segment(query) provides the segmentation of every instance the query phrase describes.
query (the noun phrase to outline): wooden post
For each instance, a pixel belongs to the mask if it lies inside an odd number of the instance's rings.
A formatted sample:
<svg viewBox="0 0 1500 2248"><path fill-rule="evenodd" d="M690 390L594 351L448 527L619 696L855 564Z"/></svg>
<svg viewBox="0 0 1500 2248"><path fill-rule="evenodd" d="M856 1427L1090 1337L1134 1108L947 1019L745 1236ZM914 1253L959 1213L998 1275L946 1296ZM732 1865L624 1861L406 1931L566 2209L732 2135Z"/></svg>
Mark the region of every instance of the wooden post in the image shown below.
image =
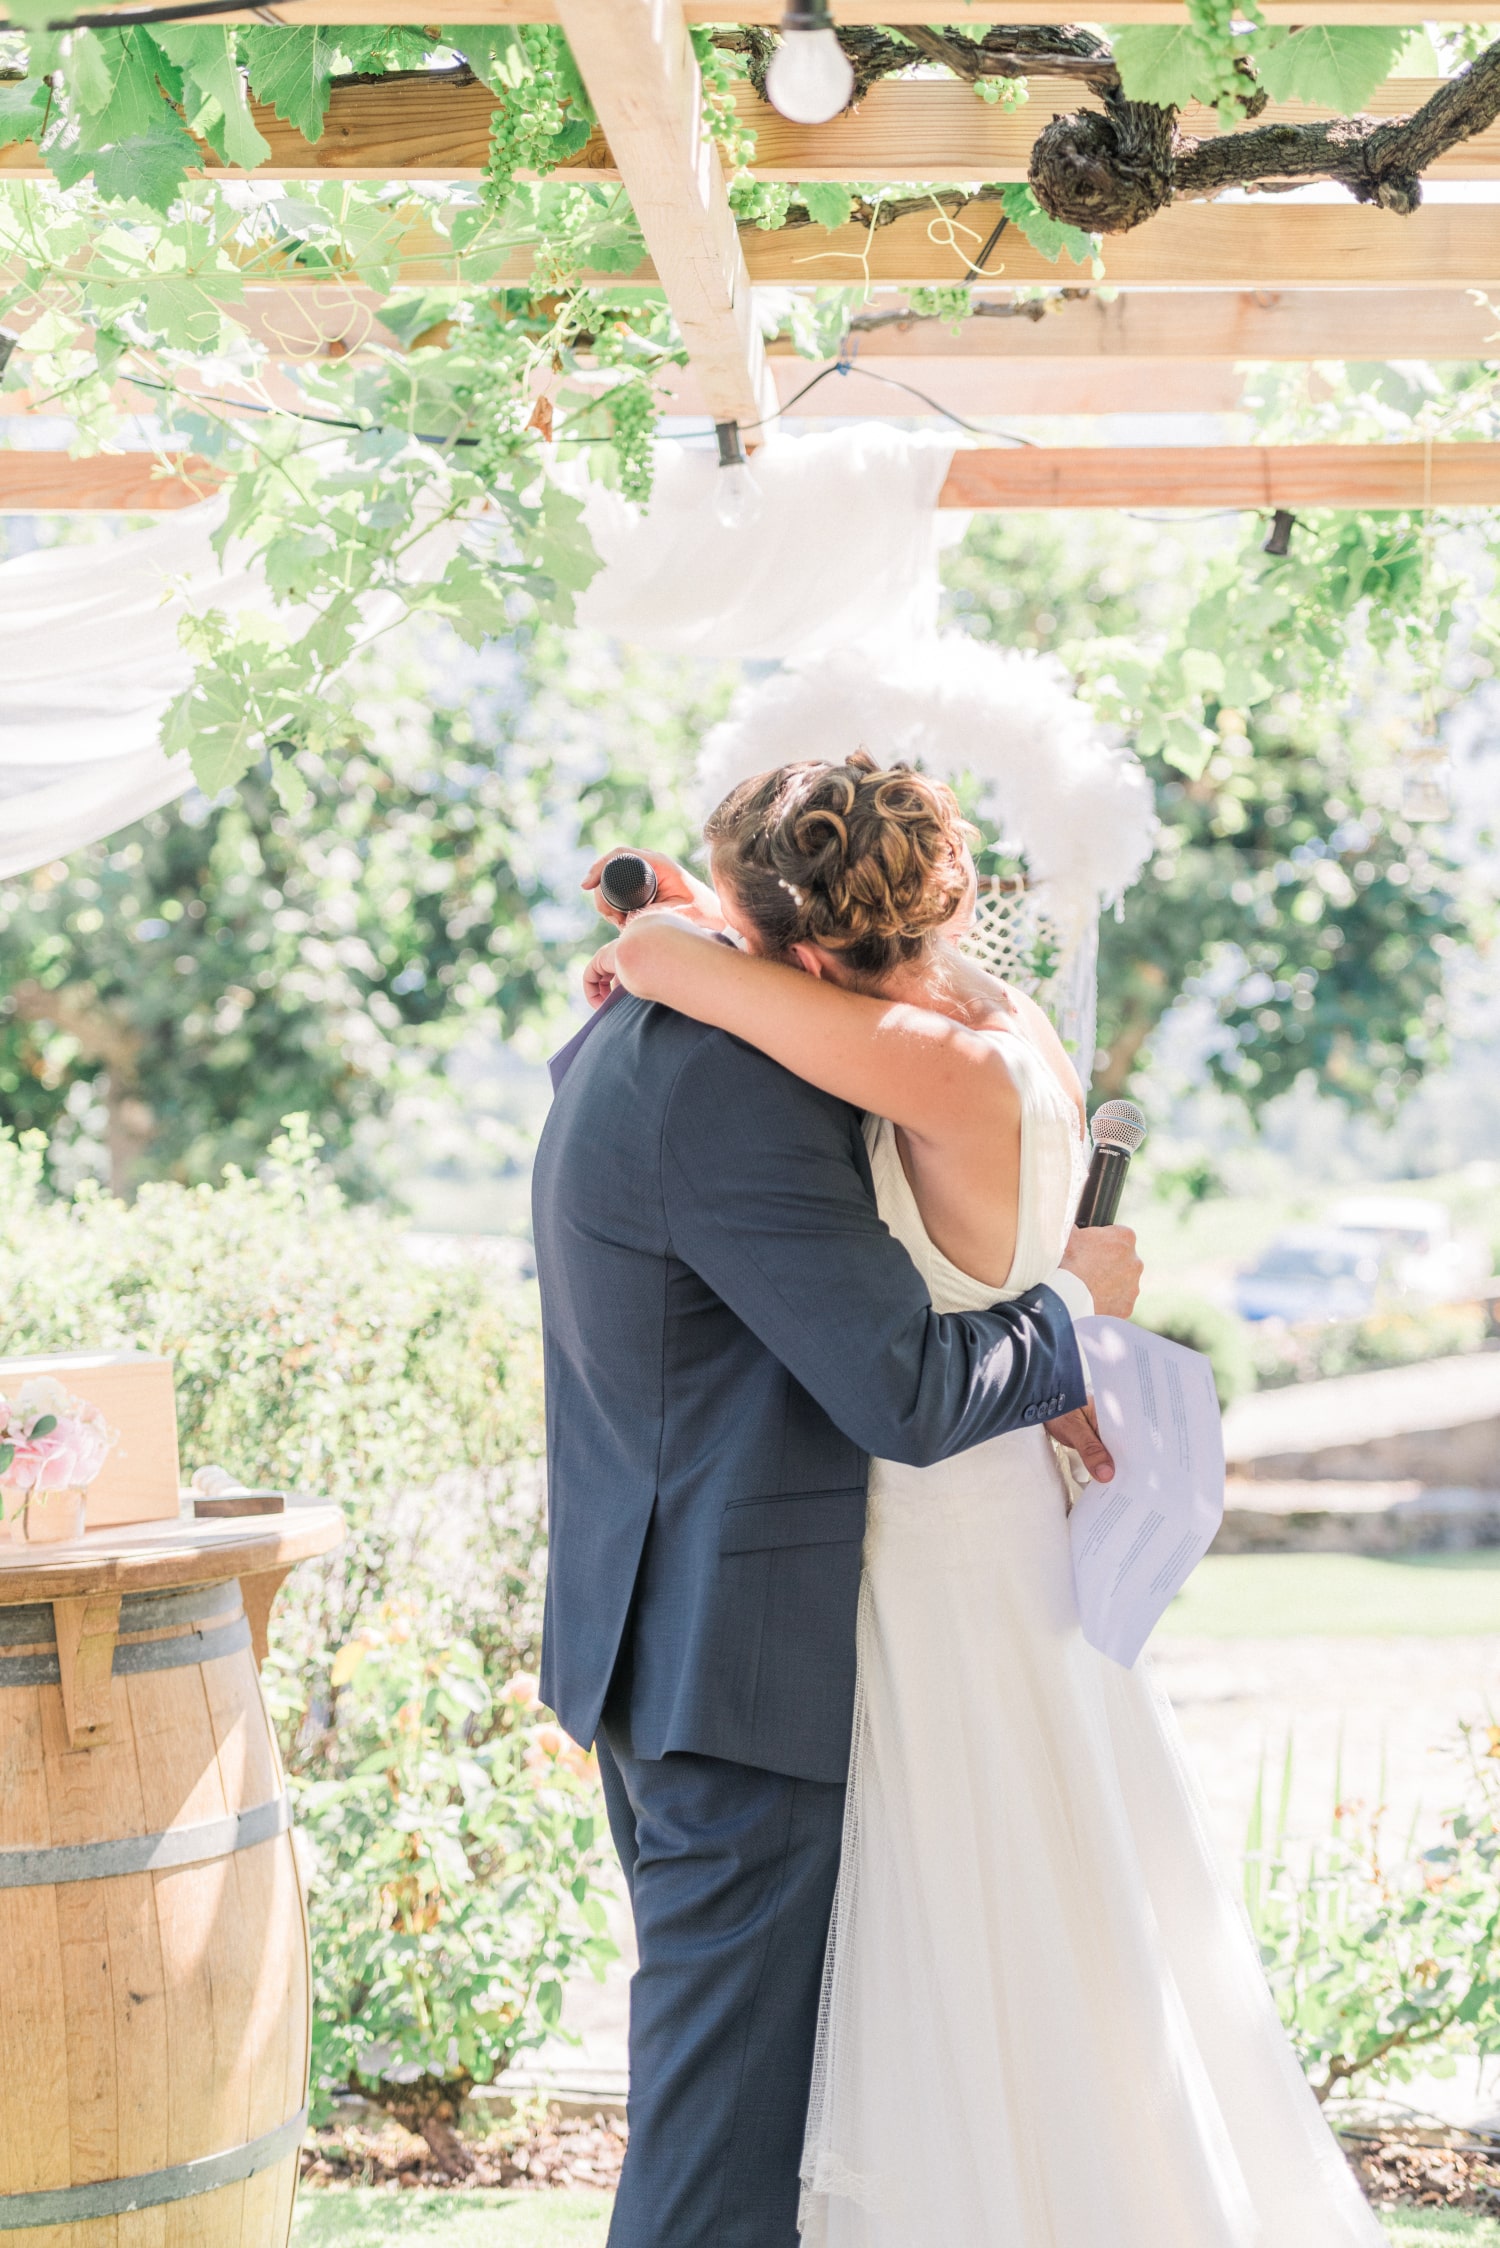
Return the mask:
<svg viewBox="0 0 1500 2248"><path fill-rule="evenodd" d="M654 265L714 419L752 426L776 407L745 264L718 154L703 127L700 74L680 0L557 0L557 14L586 82Z"/></svg>

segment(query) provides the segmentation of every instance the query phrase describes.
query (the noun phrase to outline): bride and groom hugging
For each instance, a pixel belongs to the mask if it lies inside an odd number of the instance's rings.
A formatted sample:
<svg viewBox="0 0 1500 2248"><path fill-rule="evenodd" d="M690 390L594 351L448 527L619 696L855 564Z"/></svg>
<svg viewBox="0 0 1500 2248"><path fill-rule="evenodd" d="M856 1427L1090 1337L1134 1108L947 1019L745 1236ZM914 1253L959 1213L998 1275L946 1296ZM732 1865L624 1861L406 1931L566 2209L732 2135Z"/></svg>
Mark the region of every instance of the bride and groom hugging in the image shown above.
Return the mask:
<svg viewBox="0 0 1500 2248"><path fill-rule="evenodd" d="M631 1993L629 2145L609 2239L618 2248L891 2248L1378 2248L1382 2239L1305 2085L1262 1978L1247 1924L1211 1856L1170 1715L1144 1665L1126 1672L1083 1642L1074 1603L1058 1442L1111 1472L1088 1412L1073 1316L1131 1312L1141 1270L1126 1230L1072 1231L1085 1147L1081 1085L1045 1014L954 948L975 896L967 828L941 784L864 759L797 764L737 787L707 823L714 889L658 858L661 908L632 918L588 970L596 1016L554 1065L557 1093L538 1151L533 1211L545 1341L551 1527L542 1693L578 1740L594 1742L640 1947Z"/></svg>

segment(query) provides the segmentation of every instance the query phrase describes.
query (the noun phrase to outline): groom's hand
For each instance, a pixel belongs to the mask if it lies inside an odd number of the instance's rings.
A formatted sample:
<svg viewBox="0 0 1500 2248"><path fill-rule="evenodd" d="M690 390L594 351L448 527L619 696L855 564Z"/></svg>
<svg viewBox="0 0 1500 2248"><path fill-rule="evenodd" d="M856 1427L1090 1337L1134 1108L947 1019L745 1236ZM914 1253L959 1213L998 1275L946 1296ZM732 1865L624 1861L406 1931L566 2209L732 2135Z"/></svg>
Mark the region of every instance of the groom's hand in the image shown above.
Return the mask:
<svg viewBox="0 0 1500 2248"><path fill-rule="evenodd" d="M1107 1482L1114 1477L1114 1463L1099 1434L1094 1406L1088 1405L1046 1424L1048 1434L1058 1443L1076 1452L1089 1475L1098 1481Z"/></svg>
<svg viewBox="0 0 1500 2248"><path fill-rule="evenodd" d="M658 886L654 906L676 909L701 926L717 930L725 924L714 892L668 856L632 845L627 848L650 865L656 875ZM591 894L598 914L620 927L631 917L606 902L599 887L601 871L622 845L597 857L583 878L581 887Z"/></svg>
<svg viewBox="0 0 1500 2248"><path fill-rule="evenodd" d="M1076 1274L1088 1288L1097 1314L1126 1319L1132 1314L1139 1292L1143 1269L1131 1228L1114 1225L1094 1228L1073 1228L1060 1268Z"/></svg>

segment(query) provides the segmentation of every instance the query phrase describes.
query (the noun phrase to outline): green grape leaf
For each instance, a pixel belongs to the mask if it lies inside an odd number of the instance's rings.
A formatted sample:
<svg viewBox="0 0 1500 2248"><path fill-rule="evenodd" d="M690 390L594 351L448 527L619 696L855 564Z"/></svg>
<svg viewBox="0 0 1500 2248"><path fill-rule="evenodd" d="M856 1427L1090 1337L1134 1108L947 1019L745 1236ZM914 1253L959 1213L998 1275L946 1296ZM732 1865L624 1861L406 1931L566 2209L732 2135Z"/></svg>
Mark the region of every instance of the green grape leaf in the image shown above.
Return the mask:
<svg viewBox="0 0 1500 2248"><path fill-rule="evenodd" d="M450 562L442 577L413 595L413 606L445 618L469 647L479 648L485 639L505 632L508 621L507 587L492 580L471 555L461 553Z"/></svg>
<svg viewBox="0 0 1500 2248"><path fill-rule="evenodd" d="M584 521L584 504L549 481L545 486L538 520L521 542L523 559L547 575L558 590L549 612L561 622L572 622L574 593L585 590L603 565Z"/></svg>
<svg viewBox="0 0 1500 2248"><path fill-rule="evenodd" d="M634 220L627 216L618 216L607 220L587 233L582 246L582 255L590 270L600 273L633 273L646 257L644 238Z"/></svg>
<svg viewBox="0 0 1500 2248"><path fill-rule="evenodd" d="M816 224L828 227L838 227L848 222L854 206L854 196L851 189L839 183L825 182L800 183L795 191L797 198L807 210L811 220Z"/></svg>
<svg viewBox="0 0 1500 2248"><path fill-rule="evenodd" d="M300 815L311 801L311 791L304 776L291 755L280 745L274 745L271 757L271 778L273 787L284 810L294 819Z"/></svg>
<svg viewBox="0 0 1500 2248"><path fill-rule="evenodd" d="M1031 189L1023 184L1012 183L1003 187L1001 199L1006 216L1025 236L1031 246L1054 265L1065 252L1076 265L1091 263L1097 255L1096 237L1080 229L1053 219L1041 207Z"/></svg>
<svg viewBox="0 0 1500 2248"><path fill-rule="evenodd" d="M196 784L210 797L237 783L260 760L259 711L247 693L247 683L241 666L227 648L220 662L202 662L192 684L170 705L162 724L161 743L170 756L187 751Z"/></svg>
<svg viewBox="0 0 1500 2248"><path fill-rule="evenodd" d="M1347 115L1357 114L1389 74L1407 41L1407 28L1348 25L1314 25L1295 32L1276 27L1262 32L1256 40L1254 57L1257 74L1268 95L1275 101L1300 100Z"/></svg>
<svg viewBox="0 0 1500 2248"><path fill-rule="evenodd" d="M71 36L64 66L67 89L73 105L82 113L97 114L107 106L112 91L112 78L104 47L94 30L82 30Z"/></svg>
<svg viewBox="0 0 1500 2248"><path fill-rule="evenodd" d="M518 83L529 71L529 59L517 29L497 24L472 24L441 27L439 34L440 42L462 56L476 76L493 91L499 92Z"/></svg>
<svg viewBox="0 0 1500 2248"><path fill-rule="evenodd" d="M592 129L591 120L586 116L570 115L556 134L552 135L545 145L545 162L559 165L578 152L588 143Z"/></svg>
<svg viewBox="0 0 1500 2248"><path fill-rule="evenodd" d="M331 91L332 64L338 49L337 31L317 26L290 28L253 27L239 33L240 47L248 67L250 87L257 98L269 104L278 116L312 144L320 140Z"/></svg>
<svg viewBox="0 0 1500 2248"><path fill-rule="evenodd" d="M146 33L136 29L126 32L107 31L78 39L70 56L71 82L83 129L83 142L95 148L152 136L167 107L158 76L164 58Z"/></svg>
<svg viewBox="0 0 1500 2248"><path fill-rule="evenodd" d="M417 338L453 316L455 305L454 291L435 289L415 292L387 300L380 308L380 323L392 333L406 350L410 349Z"/></svg>
<svg viewBox="0 0 1500 2248"><path fill-rule="evenodd" d="M116 141L104 148L77 147L65 152L48 150L47 162L62 186L71 187L92 176L98 195L110 201L139 201L165 215L175 199L187 174L201 163L201 150L172 110L158 102L158 121L148 134Z"/></svg>
<svg viewBox="0 0 1500 2248"><path fill-rule="evenodd" d="M205 135L223 162L253 169L270 155L269 145L255 126L247 103L244 79L236 63L232 33L222 28L198 25L162 25L153 34L159 46L183 71L185 96L216 104L221 114L217 122L204 125Z"/></svg>
<svg viewBox="0 0 1500 2248"><path fill-rule="evenodd" d="M0 82L0 148L17 143L39 141L48 110L49 90L40 80Z"/></svg>
<svg viewBox="0 0 1500 2248"><path fill-rule="evenodd" d="M467 251L478 237L482 235L495 215L486 205L459 208L452 217L450 235L454 250L459 253Z"/></svg>
<svg viewBox="0 0 1500 2248"><path fill-rule="evenodd" d="M1161 26L1134 24L1115 27L1108 33L1126 99L1180 108L1194 100L1214 101L1213 78L1202 43L1191 24Z"/></svg>

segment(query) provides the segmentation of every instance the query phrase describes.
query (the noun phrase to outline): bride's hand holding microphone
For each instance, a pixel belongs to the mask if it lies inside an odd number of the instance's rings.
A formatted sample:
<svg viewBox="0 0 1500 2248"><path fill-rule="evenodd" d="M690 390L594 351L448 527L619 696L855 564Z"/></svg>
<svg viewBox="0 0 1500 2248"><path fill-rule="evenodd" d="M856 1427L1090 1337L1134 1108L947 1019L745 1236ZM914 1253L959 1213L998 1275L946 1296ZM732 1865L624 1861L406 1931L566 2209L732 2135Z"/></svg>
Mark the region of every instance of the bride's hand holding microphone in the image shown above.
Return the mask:
<svg viewBox="0 0 1500 2248"><path fill-rule="evenodd" d="M1145 1120L1131 1102L1116 1101L1104 1103L1094 1118L1094 1153L1075 1223L1060 1268L1077 1276L1088 1287L1096 1314L1124 1319L1132 1316L1144 1271L1133 1230L1113 1222L1130 1159L1146 1137ZM1047 1425L1056 1442L1075 1450L1088 1473L1103 1482L1113 1479L1113 1462L1099 1435L1094 1409L1090 1404Z"/></svg>

